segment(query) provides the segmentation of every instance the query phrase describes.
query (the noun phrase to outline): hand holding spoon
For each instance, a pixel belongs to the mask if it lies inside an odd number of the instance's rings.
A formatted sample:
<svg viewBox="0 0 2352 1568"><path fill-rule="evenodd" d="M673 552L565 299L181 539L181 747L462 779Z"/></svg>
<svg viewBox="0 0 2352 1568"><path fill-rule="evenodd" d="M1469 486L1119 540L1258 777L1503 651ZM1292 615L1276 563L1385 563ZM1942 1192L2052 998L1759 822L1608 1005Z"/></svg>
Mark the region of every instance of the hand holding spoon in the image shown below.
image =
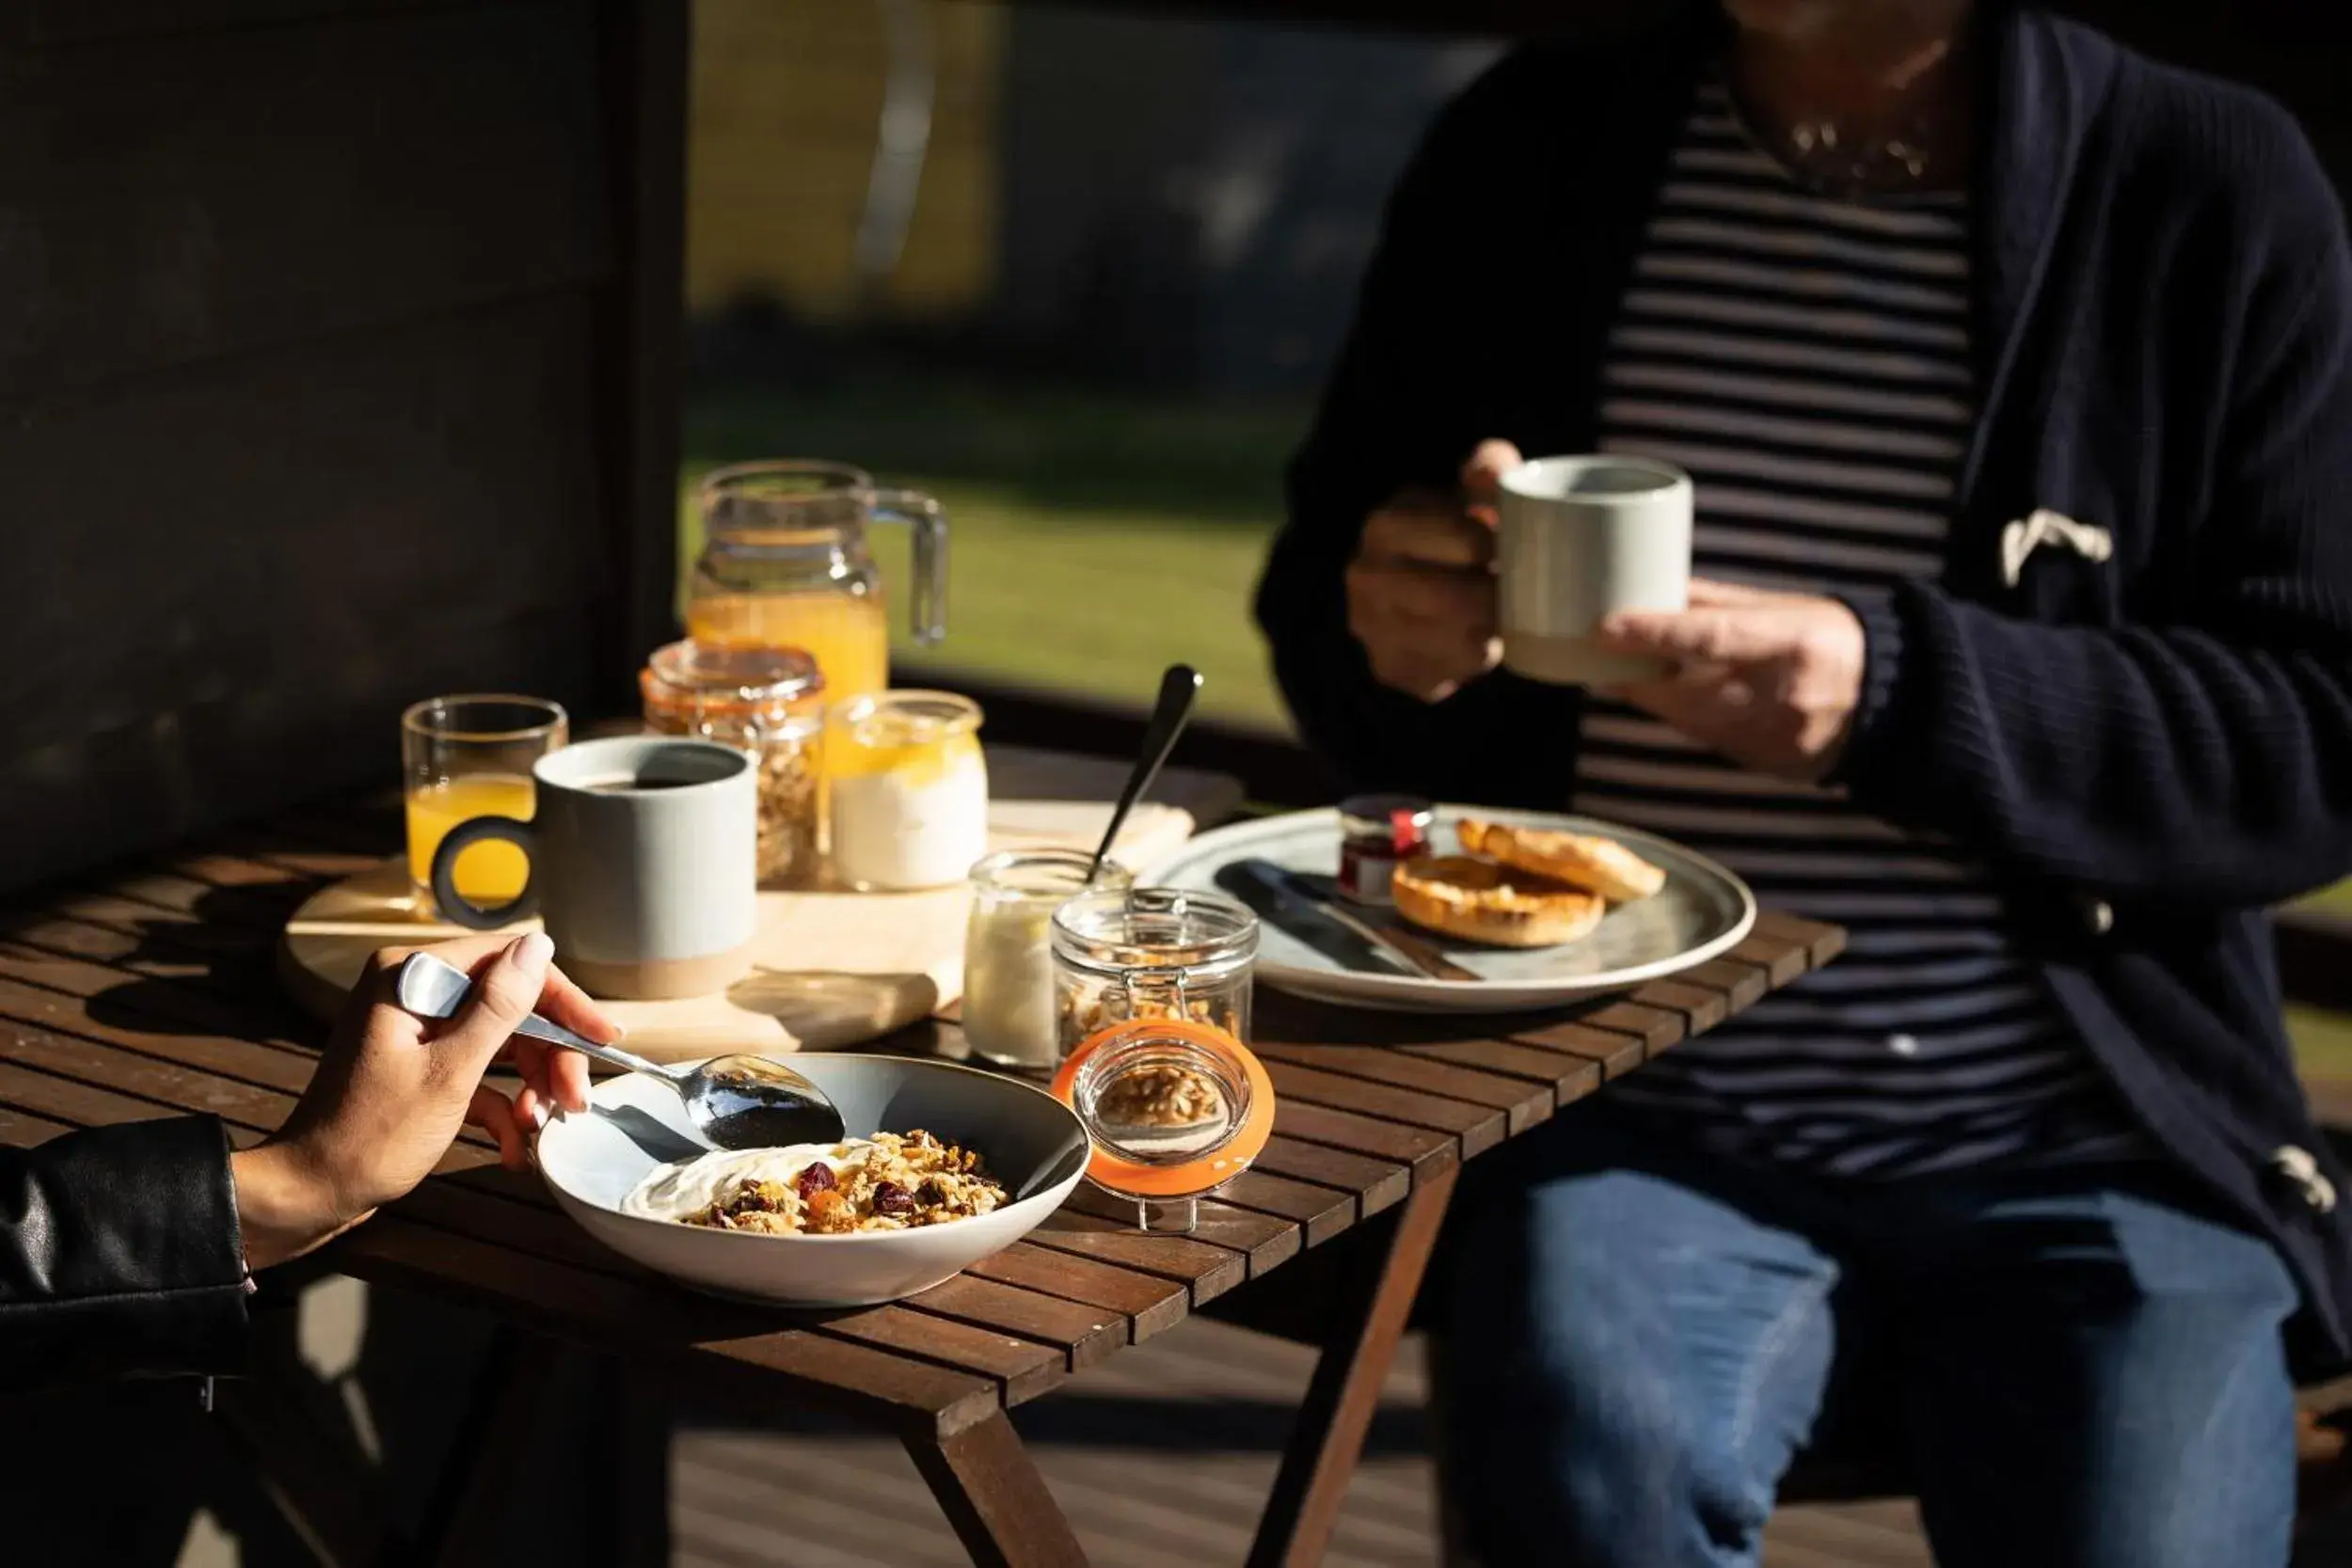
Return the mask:
<svg viewBox="0 0 2352 1568"><path fill-rule="evenodd" d="M714 1148L737 1149L842 1141L846 1131L843 1117L822 1090L802 1074L767 1057L746 1054L722 1055L691 1069L663 1066L609 1045L597 1044L533 1012L518 1024L516 1032L580 1053L616 1067L655 1077L679 1095L690 1121ZM422 1018L446 1019L456 1014L472 990L468 974L431 954L419 952L405 959L396 974L395 998L402 1008Z"/></svg>

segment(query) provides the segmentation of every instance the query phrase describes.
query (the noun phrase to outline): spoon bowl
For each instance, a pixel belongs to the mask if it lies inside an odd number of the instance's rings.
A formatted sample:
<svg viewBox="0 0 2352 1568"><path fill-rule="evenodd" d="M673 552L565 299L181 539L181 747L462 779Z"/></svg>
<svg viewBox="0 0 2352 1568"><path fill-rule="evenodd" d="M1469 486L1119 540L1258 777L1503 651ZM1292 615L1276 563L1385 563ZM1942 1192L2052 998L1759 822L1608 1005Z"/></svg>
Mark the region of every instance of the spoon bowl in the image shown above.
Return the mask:
<svg viewBox="0 0 2352 1568"><path fill-rule="evenodd" d="M517 1024L516 1032L658 1080L678 1096L692 1128L714 1148L727 1149L769 1148L805 1143L837 1143L845 1136L845 1119L828 1096L805 1075L770 1058L743 1053L718 1057L690 1069L669 1068L610 1045L596 1043L533 1012ZM395 980L395 997L401 1008L424 1019L453 1017L473 990L471 977L430 953L419 952L403 961Z"/></svg>

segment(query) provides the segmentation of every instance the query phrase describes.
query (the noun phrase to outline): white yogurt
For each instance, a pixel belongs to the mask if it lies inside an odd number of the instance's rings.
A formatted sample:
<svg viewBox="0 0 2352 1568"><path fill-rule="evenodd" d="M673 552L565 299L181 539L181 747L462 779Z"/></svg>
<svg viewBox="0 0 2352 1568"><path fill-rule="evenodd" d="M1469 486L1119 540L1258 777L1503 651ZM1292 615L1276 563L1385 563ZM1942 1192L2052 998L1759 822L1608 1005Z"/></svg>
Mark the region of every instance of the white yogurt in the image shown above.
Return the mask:
<svg viewBox="0 0 2352 1568"><path fill-rule="evenodd" d="M987 1059L1010 1065L1051 1067L1059 1059L1050 943L1051 903L1014 901L976 913L968 927L961 1021L973 1050Z"/></svg>
<svg viewBox="0 0 2352 1568"><path fill-rule="evenodd" d="M876 1147L869 1139L851 1139L836 1144L806 1144L770 1148L712 1151L691 1160L660 1166L648 1174L622 1201L620 1212L640 1217L681 1221L703 1212L748 1181L775 1181L791 1185L809 1165L821 1163L839 1174L864 1164Z"/></svg>
<svg viewBox="0 0 2352 1568"><path fill-rule="evenodd" d="M985 764L977 743L934 748L909 765L839 773L831 779L832 854L837 876L854 887L889 890L934 887L961 881L988 851L988 786Z"/></svg>

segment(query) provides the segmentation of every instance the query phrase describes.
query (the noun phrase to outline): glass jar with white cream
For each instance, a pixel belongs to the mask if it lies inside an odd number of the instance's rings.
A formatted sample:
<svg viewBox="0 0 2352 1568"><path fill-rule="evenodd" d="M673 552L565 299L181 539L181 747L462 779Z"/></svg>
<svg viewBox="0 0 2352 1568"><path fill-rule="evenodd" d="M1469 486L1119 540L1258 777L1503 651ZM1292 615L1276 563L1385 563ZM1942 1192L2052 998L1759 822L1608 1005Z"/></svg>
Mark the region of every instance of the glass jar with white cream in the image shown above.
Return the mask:
<svg viewBox="0 0 2352 1568"><path fill-rule="evenodd" d="M982 715L977 703L943 691L894 690L856 698L833 707L827 724L825 772L829 788L831 857L835 879L862 892L939 887L962 880L987 851L988 781L978 736Z"/></svg>
<svg viewBox="0 0 2352 1568"><path fill-rule="evenodd" d="M976 1055L1003 1067L1052 1068L1061 1059L1053 975L1051 925L1054 912L1075 895L1092 890L1124 892L1133 886L1133 872L1106 859L1089 881L1093 854L1087 850L1048 848L1006 850L983 859L972 869L973 903L967 927L961 1020L967 1041Z"/></svg>

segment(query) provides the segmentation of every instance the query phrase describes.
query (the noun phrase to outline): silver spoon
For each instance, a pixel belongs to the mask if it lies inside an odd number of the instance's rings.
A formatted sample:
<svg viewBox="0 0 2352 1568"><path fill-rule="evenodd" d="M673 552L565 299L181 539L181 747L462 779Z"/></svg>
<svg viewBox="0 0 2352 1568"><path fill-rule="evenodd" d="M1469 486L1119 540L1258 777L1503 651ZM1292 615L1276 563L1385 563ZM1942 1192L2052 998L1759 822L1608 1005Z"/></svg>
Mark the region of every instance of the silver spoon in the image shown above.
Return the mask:
<svg viewBox="0 0 2352 1568"><path fill-rule="evenodd" d="M1091 863L1089 884L1098 876L1129 813L1158 774L1187 722L1203 678L1191 666L1178 664L1167 669L1134 766Z"/></svg>
<svg viewBox="0 0 2352 1568"><path fill-rule="evenodd" d="M664 1066L611 1046L594 1042L533 1012L515 1031L660 1081L679 1095L690 1121L716 1148L739 1149L842 1141L846 1129L842 1115L819 1087L800 1073L769 1058L747 1054L723 1055L691 1069ZM445 1019L455 1015L472 990L469 976L431 954L419 952L405 959L396 975L395 995L401 1008L421 1018Z"/></svg>

